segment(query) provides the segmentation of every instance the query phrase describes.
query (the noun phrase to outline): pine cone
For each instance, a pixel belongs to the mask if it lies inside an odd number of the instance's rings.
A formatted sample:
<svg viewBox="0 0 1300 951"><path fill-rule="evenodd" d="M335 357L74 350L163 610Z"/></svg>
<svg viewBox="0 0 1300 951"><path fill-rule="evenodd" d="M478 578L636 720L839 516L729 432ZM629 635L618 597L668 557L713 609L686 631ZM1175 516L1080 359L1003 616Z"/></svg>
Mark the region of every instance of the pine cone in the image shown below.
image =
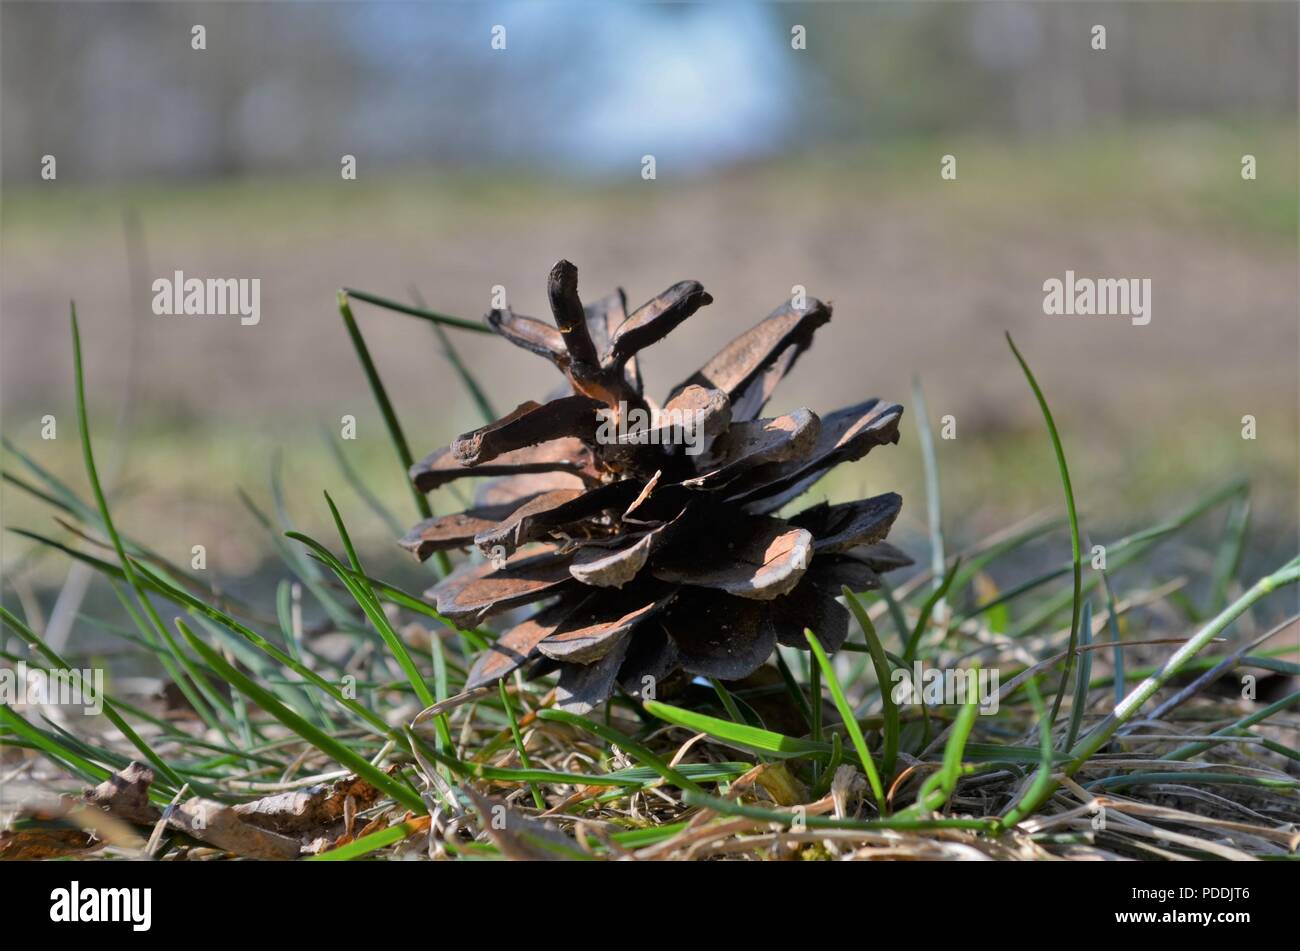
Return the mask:
<svg viewBox="0 0 1300 951"><path fill-rule="evenodd" d="M840 462L857 460L878 444L897 442L902 407L872 399L821 418L806 408L775 418L758 418L775 387L831 316L831 307L811 297L801 309L785 303L671 391L661 410L645 398L636 355L713 300L696 281L679 282L628 316L622 290L584 308L577 294L577 268L562 260L551 271L547 288L556 326L497 309L486 320L500 336L551 361L569 384L543 404L531 402L422 459L409 474L423 492L462 477L487 476L470 510L417 524L401 543L422 561L436 551L479 546L490 560L461 568L425 593L440 613L460 624L475 624L514 607L555 600L506 632L474 663L466 688L487 684L528 662L560 671L557 703L583 713L606 699L617 685L634 696L678 673L732 680L748 676L765 662L778 644L806 649L805 628L813 629L829 652L839 648L848 633L848 612L836 599L843 584L856 591L879 586L878 573L911 563L907 556L883 540L902 506L895 492L840 505L817 504L785 520L772 515Z"/></svg>

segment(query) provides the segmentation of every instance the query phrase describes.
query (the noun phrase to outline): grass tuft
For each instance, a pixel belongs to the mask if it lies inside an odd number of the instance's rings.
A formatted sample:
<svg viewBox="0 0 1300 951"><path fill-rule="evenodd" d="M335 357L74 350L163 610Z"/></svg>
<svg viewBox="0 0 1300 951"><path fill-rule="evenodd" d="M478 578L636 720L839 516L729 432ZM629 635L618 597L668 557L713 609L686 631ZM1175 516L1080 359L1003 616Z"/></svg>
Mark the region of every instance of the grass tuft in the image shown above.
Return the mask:
<svg viewBox="0 0 1300 951"><path fill-rule="evenodd" d="M160 808L197 795L226 805L266 804L287 791L322 797L338 782L355 791L343 814L302 835L302 853L326 862L407 856L458 858L962 857L1101 858L1291 858L1300 814L1294 716L1300 691L1259 700L1211 691L1214 681L1247 672L1295 677L1300 658L1277 634L1300 629L1300 620L1276 593L1300 580L1300 556L1250 584L1239 576L1252 542L1249 489L1242 481L1214 488L1172 518L1135 529L1107 546L1108 570L1083 577L1079 521L1060 436L1037 380L1008 336L1044 419L1066 501L1067 518L1034 518L978 540L944 539L932 437L921 421L932 563L875 591L841 593L862 634L832 659L811 630L802 658L786 646L766 680L688 683L658 700L621 697L590 717L555 709L554 678L517 676L493 689L464 690L475 656L496 637L491 631L458 628L385 573L387 561L363 549L332 495L325 495L341 554L292 526L278 472L273 466L269 510L241 496L276 563L273 605L240 599L132 539L115 521L95 465L75 308L71 323L84 492L54 476L33 454L4 439L17 471L1 471L4 483L49 509L55 527L10 529L24 547L22 565L69 559L92 573L102 596L77 619L127 665L162 673L180 696L168 704L128 693L129 679L112 682L100 718L59 718L0 703L0 740L20 819L0 834L0 848L15 849L54 789L71 800L139 759L155 772L148 799ZM78 671L101 663L80 638L53 647L42 628L41 593L17 586L10 575L0 605L0 659ZM1001 674L997 697L894 699L894 672L918 662L928 669ZM344 294L342 316L402 464L411 463L402 431ZM155 836L157 859L215 860L241 854L238 847L172 831ZM467 321L349 291L357 299L434 321L437 328L484 329ZM369 511L391 526L390 502L359 482L340 455L342 475ZM1041 566L1041 551L1069 526L1070 562ZM92 850L95 856L142 857L129 835ZM446 352L472 392L473 377L448 345ZM1207 547L1195 531L1213 518L1214 541ZM1072 695L1068 721L1057 722L1067 691ZM182 615L164 625L161 608ZM1105 829L1091 822L1105 808Z"/></svg>

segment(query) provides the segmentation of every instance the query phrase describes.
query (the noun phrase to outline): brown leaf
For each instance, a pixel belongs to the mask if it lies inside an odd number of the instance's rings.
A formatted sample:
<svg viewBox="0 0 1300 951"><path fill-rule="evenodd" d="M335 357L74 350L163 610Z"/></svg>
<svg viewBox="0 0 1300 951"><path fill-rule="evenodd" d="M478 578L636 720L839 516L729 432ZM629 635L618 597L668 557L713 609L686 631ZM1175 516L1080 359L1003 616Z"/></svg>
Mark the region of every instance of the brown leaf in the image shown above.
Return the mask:
<svg viewBox="0 0 1300 951"><path fill-rule="evenodd" d="M390 818L386 810L353 835L345 833L332 841L326 837L317 838L303 848L303 854L317 855L339 848L351 842L390 827L399 832L402 838L397 841L405 841L416 835L427 833L432 822L431 815L415 816L408 811L400 823L390 824Z"/></svg>
<svg viewBox="0 0 1300 951"><path fill-rule="evenodd" d="M526 816L503 803L495 802L481 795L468 785L460 787L479 814L483 830L507 859L518 861L542 861L565 860L580 852L580 848L572 838L551 824Z"/></svg>
<svg viewBox="0 0 1300 951"><path fill-rule="evenodd" d="M234 809L219 802L195 797L177 805L168 818L169 825L217 848L249 858L275 860L285 860L297 858L301 850L299 839L281 835L244 822Z"/></svg>
<svg viewBox="0 0 1300 951"><path fill-rule="evenodd" d="M127 767L109 777L94 788L85 790L82 796L83 802L103 809L115 818L134 824L149 825L156 823L161 816L161 811L149 801L149 790L155 778L153 770L137 762L131 762Z"/></svg>
<svg viewBox="0 0 1300 951"><path fill-rule="evenodd" d="M490 424L460 436L452 444L450 453L463 466L478 466L512 451L566 437L577 437L588 443L594 442L598 422L596 411L602 404L582 394L552 400L544 405L528 400L506 416Z"/></svg>
<svg viewBox="0 0 1300 951"><path fill-rule="evenodd" d="M269 796L250 802L235 805L232 810L247 824L269 831L290 835L316 833L343 820L347 797L352 797L358 810L367 809L379 800L379 791L365 780L353 775L328 784L318 784L300 789Z"/></svg>
<svg viewBox="0 0 1300 951"><path fill-rule="evenodd" d="M591 466L591 453L579 438L566 437L500 454L491 463L481 463L470 468L459 462L448 446L437 450L411 467L409 475L417 489L425 493L459 478L483 476L512 476L531 473L560 472L578 473L586 471Z"/></svg>
<svg viewBox="0 0 1300 951"><path fill-rule="evenodd" d="M761 764L746 774L751 780L762 788L773 802L780 806L789 807L808 802L810 797L808 789L789 769L785 762L780 760ZM733 783L733 788L743 785L740 779Z"/></svg>
<svg viewBox="0 0 1300 951"><path fill-rule="evenodd" d="M74 855L80 855L100 849L104 843L96 841L95 837L85 830L77 828L46 827L0 830L0 861L31 861L56 859Z"/></svg>

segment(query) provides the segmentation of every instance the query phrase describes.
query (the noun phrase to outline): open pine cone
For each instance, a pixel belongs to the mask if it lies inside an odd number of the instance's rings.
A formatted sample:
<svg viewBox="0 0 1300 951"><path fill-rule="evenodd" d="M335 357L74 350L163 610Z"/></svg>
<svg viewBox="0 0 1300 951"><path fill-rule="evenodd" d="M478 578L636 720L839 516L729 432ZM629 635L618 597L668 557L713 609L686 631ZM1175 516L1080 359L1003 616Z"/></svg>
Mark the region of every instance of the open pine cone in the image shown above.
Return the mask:
<svg viewBox="0 0 1300 951"><path fill-rule="evenodd" d="M534 660L540 670L560 669L557 703L584 713L620 687L634 697L680 673L730 680L746 677L764 664L778 643L806 649L805 628L813 630L829 652L838 649L848 633L848 611L836 600L842 584L859 591L879 585L878 573L911 563L905 555L883 541L902 505L897 493L837 505L817 504L785 520L772 515L837 464L862 458L874 445L897 441L902 407L872 399L820 418L807 408L774 418L758 418L775 387L831 316L831 307L811 297L801 309L787 303L724 348L670 393L661 411L644 395L636 355L713 300L697 281L679 282L628 316L622 290L584 307L577 293L577 268L563 260L550 271L548 292L556 326L506 310L488 313L487 323L504 338L551 361L568 380L562 392L541 404L531 401L423 459L409 473L418 489L427 492L459 477L488 476L469 511L426 520L414 527L401 543L423 561L436 551L478 546L490 559L458 569L426 593L440 614L469 625L522 605L551 602L504 633L473 665L466 688L482 686Z"/></svg>

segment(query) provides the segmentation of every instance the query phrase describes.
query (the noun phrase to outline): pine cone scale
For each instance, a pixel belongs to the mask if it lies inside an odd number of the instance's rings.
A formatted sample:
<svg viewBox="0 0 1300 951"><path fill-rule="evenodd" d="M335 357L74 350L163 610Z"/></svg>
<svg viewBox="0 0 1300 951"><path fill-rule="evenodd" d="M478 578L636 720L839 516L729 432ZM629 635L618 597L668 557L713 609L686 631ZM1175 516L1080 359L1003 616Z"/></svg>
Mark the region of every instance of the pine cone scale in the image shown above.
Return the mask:
<svg viewBox="0 0 1300 951"><path fill-rule="evenodd" d="M737 596L757 600L770 600L788 593L798 582L813 557L813 537L810 532L779 519L769 517L758 519L734 519L715 523L705 538L693 537L665 552L651 573L660 580L715 589Z"/></svg>
<svg viewBox="0 0 1300 951"><path fill-rule="evenodd" d="M467 475L490 476L506 476L548 472L571 472L576 474L586 472L591 464L589 451L581 440L574 437L564 437L499 455L489 464L477 463L474 470L470 471L453 455L451 447L442 447L411 467L409 475L418 490L426 493Z"/></svg>
<svg viewBox="0 0 1300 951"><path fill-rule="evenodd" d="M803 311L796 310L790 302L784 303L761 322L729 344L692 376L674 388L669 398L689 385L694 384L723 390L734 403L748 384L774 364L787 348L793 348L782 365L782 374L789 371L798 355L810 346L816 329L830 320L831 308L814 298L809 298Z"/></svg>

